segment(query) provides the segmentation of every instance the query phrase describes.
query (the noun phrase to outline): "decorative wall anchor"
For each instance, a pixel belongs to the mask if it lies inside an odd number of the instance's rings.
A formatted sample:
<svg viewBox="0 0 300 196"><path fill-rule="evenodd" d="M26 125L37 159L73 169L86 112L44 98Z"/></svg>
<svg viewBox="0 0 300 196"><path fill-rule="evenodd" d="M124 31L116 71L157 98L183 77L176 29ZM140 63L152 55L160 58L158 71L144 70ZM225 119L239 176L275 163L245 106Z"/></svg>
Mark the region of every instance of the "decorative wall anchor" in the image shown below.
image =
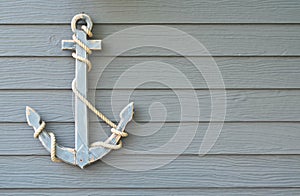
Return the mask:
<svg viewBox="0 0 300 196"><path fill-rule="evenodd" d="M85 14L79 14L74 16L71 22L71 28L74 33L72 39L74 40L62 40L62 49L76 50L76 53L72 53L72 57L76 59L76 71L75 78L72 83L72 89L76 96L75 103L75 149L63 147L57 144L55 138L54 134L45 130L45 122L42 121L38 113L30 107L26 106L26 116L28 124L34 128L34 137L39 139L43 145L51 154L51 161L63 161L70 164L76 165L82 168L100 159L113 149L118 149L122 147L121 137L126 137L127 133L124 130L128 122L132 120L133 114L133 102L128 104L120 113L120 121L117 125L115 124L107 118L99 111L86 99L87 95L87 72L91 70L92 66L91 62L87 58L88 54L91 54L92 50L101 50L101 40L87 40L87 36L92 37L92 32L91 32L93 24L90 17ZM95 142L89 146L88 139L88 113L87 108L91 109L96 115L109 125L111 126L112 135L103 142ZM86 21L86 26L82 25L80 29L77 28L79 20Z"/></svg>

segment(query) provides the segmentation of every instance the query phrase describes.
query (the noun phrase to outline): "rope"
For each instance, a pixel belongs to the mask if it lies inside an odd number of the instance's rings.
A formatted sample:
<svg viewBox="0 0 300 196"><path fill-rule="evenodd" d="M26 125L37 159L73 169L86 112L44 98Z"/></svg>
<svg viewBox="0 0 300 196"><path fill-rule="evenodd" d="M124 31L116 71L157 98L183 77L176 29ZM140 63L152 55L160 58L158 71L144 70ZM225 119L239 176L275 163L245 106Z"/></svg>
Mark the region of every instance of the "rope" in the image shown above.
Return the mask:
<svg viewBox="0 0 300 196"><path fill-rule="evenodd" d="M102 141L96 142L92 144L91 143L91 147L102 147L114 150L117 150L123 147L121 146L123 145L121 140L120 139L119 144L115 145L103 142Z"/></svg>
<svg viewBox="0 0 300 196"><path fill-rule="evenodd" d="M102 113L98 110L83 96L81 94L77 89L76 86L76 79L74 79L72 83L72 89L74 93L86 106L100 118L106 123L110 126L114 128L115 128L118 126L115 124L111 121Z"/></svg>
<svg viewBox="0 0 300 196"><path fill-rule="evenodd" d="M122 137L127 137L128 135L128 133L119 131L117 129L113 128L112 127L111 132Z"/></svg>
<svg viewBox="0 0 300 196"><path fill-rule="evenodd" d="M125 132L121 132L116 129L117 125L115 124L111 121L102 113L98 110L83 96L80 93L77 89L76 86L76 79L74 79L72 83L72 89L74 93L86 106L100 118L106 123L112 127L111 132L122 137L127 137L128 135L129 134ZM101 141L97 142L96 142L91 145L93 147L99 146L115 150L120 149L122 146L122 141L118 142L120 143L116 145L109 144Z"/></svg>
<svg viewBox="0 0 300 196"><path fill-rule="evenodd" d="M117 150L121 148L122 148L122 141L120 140L119 144L113 145L115 144L111 144L104 142L101 141L93 143L93 144L90 145L93 147L97 147L99 146L115 150ZM127 137L128 135L129 134L125 132L121 132L117 130L114 127L113 129L112 127L111 132L114 134L118 135L122 137Z"/></svg>
<svg viewBox="0 0 300 196"><path fill-rule="evenodd" d="M85 44L80 40L77 38L75 34L73 34L72 38L74 42L80 46L82 48L89 54L92 54L92 50ZM90 71L92 67L92 63L86 58L82 58L84 57L79 56L75 53L72 53L72 57L88 65L88 72ZM85 26L81 26L81 29L90 37L94 36L93 35L91 31Z"/></svg>
<svg viewBox="0 0 300 196"><path fill-rule="evenodd" d="M72 57L82 62L83 62L88 65L88 72L91 70L92 66L91 62L87 59L77 55L76 53L72 53Z"/></svg>
<svg viewBox="0 0 300 196"><path fill-rule="evenodd" d="M81 29L90 37L93 37L93 32L92 34L91 30L89 30L87 26L83 25L82 27L81 25Z"/></svg>
<svg viewBox="0 0 300 196"><path fill-rule="evenodd" d="M112 127L111 132L122 137L126 137L128 134L125 132L121 132L115 129L118 126L111 121L102 113L98 110L77 90L76 85L76 79L74 79L72 83L72 89L74 93L87 107L101 119L107 124ZM103 142L97 142L92 145L94 146L100 146L111 149L120 149L122 146L122 141L120 141L119 144L115 145L110 144ZM92 52L90 48L80 40L77 38L75 34L73 34L72 39L73 37L73 41L86 51L89 54L93 53ZM85 63L88 67L88 71L90 71L92 67L92 63L86 58L79 56L75 53L72 53L72 57L80 61ZM93 35L91 31L88 27L83 25L81 28L89 37L92 37ZM74 23L73 26L75 25Z"/></svg>
<svg viewBox="0 0 300 196"><path fill-rule="evenodd" d="M56 156L56 141L55 134L51 132L49 132L49 133L51 140L51 160L54 162L60 162L60 161Z"/></svg>
<svg viewBox="0 0 300 196"><path fill-rule="evenodd" d="M92 54L92 50L90 48L77 38L75 34L73 34L72 37L73 41L85 50L88 54Z"/></svg>
<svg viewBox="0 0 300 196"><path fill-rule="evenodd" d="M38 138L38 137L45 127L46 124L43 120L41 124L38 128L38 129L35 130L34 134L34 138Z"/></svg>
<svg viewBox="0 0 300 196"><path fill-rule="evenodd" d="M60 161L56 156L56 139L54 133L50 132L47 134L49 134L51 141L50 149L51 159L54 162L60 162ZM34 138L38 138L41 133L44 129L46 125L46 124L43 120L41 124L35 131L34 134Z"/></svg>

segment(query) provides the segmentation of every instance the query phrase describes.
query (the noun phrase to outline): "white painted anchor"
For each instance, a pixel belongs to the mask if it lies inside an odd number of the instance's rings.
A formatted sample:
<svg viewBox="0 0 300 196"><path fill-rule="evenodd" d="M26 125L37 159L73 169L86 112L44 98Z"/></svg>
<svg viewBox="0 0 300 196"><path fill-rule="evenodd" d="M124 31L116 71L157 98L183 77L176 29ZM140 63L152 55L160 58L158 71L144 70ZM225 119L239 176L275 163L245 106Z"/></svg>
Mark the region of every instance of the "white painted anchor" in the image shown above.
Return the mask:
<svg viewBox="0 0 300 196"><path fill-rule="evenodd" d="M28 106L26 108L26 116L28 124L34 128L36 138L37 136L45 148L51 153L51 157L53 161L60 160L73 165L76 165L82 168L100 159L112 150L121 147L120 138L127 135L124 131L128 122L132 120L133 114L133 102L129 103L120 113L120 120L117 126L109 120L101 113L94 108L87 100L87 73L91 68L91 64L87 57L91 52L91 50L101 50L101 40L87 40L87 34L90 38L92 35L91 31L93 24L89 16L85 14L79 14L73 17L71 24L72 31L74 31L73 40L62 40L62 49L68 49L77 51L71 55L76 59L76 73L72 88L74 92L77 96L75 100L75 149L63 147L56 144L55 138L54 134L45 130L45 123L41 119L38 113L33 109ZM97 142L89 146L88 137L88 108L92 110L101 118L112 127L112 135L103 142ZM85 21L86 25L81 26L81 30L77 28L78 21Z"/></svg>

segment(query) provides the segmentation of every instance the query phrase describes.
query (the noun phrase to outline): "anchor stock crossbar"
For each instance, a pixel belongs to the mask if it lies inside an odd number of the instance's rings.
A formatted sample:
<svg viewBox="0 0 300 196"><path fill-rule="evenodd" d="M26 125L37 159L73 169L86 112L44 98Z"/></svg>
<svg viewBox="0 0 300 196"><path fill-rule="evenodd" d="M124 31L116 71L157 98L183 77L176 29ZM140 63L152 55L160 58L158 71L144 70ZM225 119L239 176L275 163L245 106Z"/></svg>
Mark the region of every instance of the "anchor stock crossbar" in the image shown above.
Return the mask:
<svg viewBox="0 0 300 196"><path fill-rule="evenodd" d="M88 59L88 54L91 54L91 50L101 50L101 40L88 40L87 36L91 37L92 35L91 31L93 24L89 16L85 14L79 14L74 16L71 23L71 28L74 33L73 40L62 40L62 49L67 49L77 51L71 55L76 59L76 69L75 78L72 85L72 89L76 96L75 103L75 148L66 148L56 144L54 134L48 132L44 129L45 125L36 111L27 106L26 109L26 115L28 123L35 131L35 136L39 138L44 147L51 153L52 160L56 160L58 159L70 164L76 165L82 168L87 165L100 159L113 149L117 149L121 147L121 143L117 145L121 138L127 135L124 131L128 122L132 120L133 112L133 103L129 103L120 113L120 121L118 125L115 125L100 112L86 99L88 90L87 83L87 72L93 67ZM88 109L90 109L98 116L111 126L112 126L112 133L110 137L103 142L97 142L89 146L88 137ZM82 26L79 30L76 23L80 20L84 20L87 26Z"/></svg>

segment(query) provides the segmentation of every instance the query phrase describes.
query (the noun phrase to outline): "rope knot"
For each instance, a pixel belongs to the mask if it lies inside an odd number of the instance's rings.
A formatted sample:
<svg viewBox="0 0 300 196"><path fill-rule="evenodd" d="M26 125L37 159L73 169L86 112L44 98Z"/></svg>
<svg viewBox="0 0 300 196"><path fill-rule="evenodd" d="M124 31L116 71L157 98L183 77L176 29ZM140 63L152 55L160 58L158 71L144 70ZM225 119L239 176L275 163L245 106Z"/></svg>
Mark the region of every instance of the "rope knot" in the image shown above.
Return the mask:
<svg viewBox="0 0 300 196"><path fill-rule="evenodd" d="M122 132L114 128L111 128L111 132L122 137L127 137L128 135L128 133L124 132Z"/></svg>

